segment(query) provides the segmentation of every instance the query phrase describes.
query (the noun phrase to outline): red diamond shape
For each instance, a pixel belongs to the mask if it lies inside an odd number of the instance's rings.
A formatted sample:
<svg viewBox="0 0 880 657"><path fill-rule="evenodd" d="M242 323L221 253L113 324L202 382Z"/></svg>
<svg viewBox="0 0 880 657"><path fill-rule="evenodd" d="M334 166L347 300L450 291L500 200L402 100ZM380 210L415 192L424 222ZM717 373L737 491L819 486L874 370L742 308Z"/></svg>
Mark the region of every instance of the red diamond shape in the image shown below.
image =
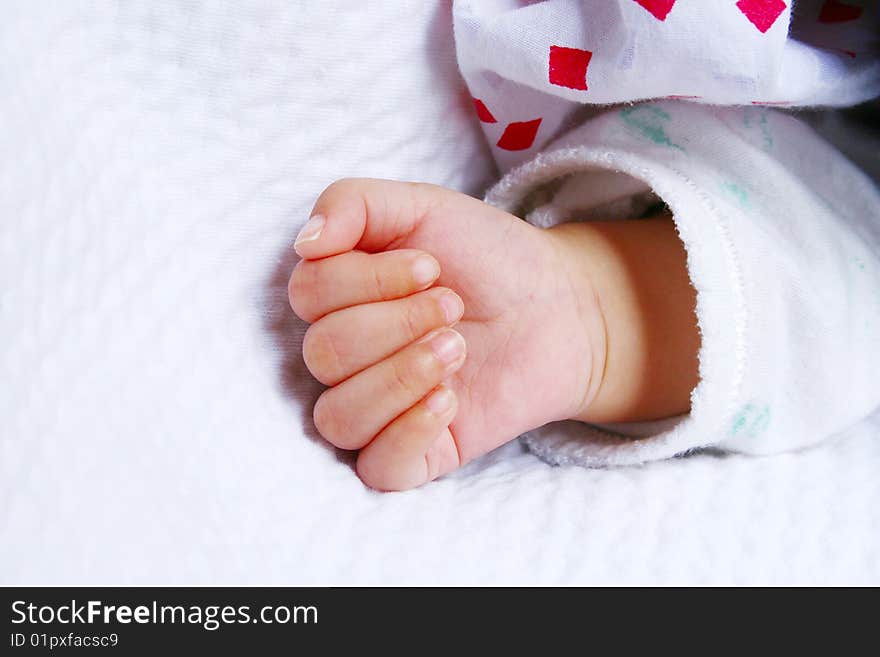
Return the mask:
<svg viewBox="0 0 880 657"><path fill-rule="evenodd" d="M533 144L542 119L538 118L527 122L514 122L509 124L505 129L496 146L504 150L515 151L524 150L530 148Z"/></svg>
<svg viewBox="0 0 880 657"><path fill-rule="evenodd" d="M581 90L587 90L586 75L588 66L593 52L585 50L551 45L549 57L549 82L554 85Z"/></svg>
<svg viewBox="0 0 880 657"><path fill-rule="evenodd" d="M497 121L482 101L473 97L473 101L477 115L481 122L490 123L496 123Z"/></svg>
<svg viewBox="0 0 880 657"><path fill-rule="evenodd" d="M837 0L827 0L821 9L818 20L822 23L833 23L857 20L863 12L863 8L846 4Z"/></svg>
<svg viewBox="0 0 880 657"><path fill-rule="evenodd" d="M659 20L664 21L676 2L676 0L634 0Z"/></svg>
<svg viewBox="0 0 880 657"><path fill-rule="evenodd" d="M735 4L739 9L754 26L762 33L766 33L775 22L778 17L786 8L786 3L781 0L740 0Z"/></svg>

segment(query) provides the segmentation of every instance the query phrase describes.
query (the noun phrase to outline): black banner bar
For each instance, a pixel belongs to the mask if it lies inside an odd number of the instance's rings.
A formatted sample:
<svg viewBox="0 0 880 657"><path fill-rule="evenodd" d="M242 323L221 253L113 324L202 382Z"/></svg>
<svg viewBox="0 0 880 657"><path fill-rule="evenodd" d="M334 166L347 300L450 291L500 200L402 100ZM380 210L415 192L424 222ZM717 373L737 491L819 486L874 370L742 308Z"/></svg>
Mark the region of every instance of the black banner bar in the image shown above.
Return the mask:
<svg viewBox="0 0 880 657"><path fill-rule="evenodd" d="M722 637L728 650L739 644L746 650L760 636L763 648L771 635L811 637L813 649L821 646L816 633L830 629L833 615L846 616L852 629L873 627L873 623L852 623L857 616L844 611L851 592L825 591L820 602L799 591L605 589L496 588L490 589L433 588L162 588L146 587L68 588L0 588L4 633L0 639L0 655L62 654L70 651L113 654L205 654L210 651L258 654L314 649L329 655L359 647L368 654L409 648L407 653L444 648L470 654L476 645L490 646L494 655L504 646L547 652L554 648L586 652L612 641L618 653L643 644L645 649L682 644L709 633Z"/></svg>

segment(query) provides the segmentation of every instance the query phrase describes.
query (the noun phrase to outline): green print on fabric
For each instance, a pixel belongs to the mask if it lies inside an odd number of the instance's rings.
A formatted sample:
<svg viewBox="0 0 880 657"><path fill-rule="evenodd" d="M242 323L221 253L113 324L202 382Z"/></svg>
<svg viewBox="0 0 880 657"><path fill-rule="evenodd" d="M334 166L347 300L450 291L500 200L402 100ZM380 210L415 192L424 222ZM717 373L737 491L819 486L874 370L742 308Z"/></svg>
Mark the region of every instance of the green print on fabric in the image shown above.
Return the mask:
<svg viewBox="0 0 880 657"><path fill-rule="evenodd" d="M737 437L756 438L766 430L770 424L771 416L770 407L767 405L757 405L753 403L747 403L734 418L729 433L729 437Z"/></svg>
<svg viewBox="0 0 880 657"><path fill-rule="evenodd" d="M658 107L651 105L637 105L620 110L620 116L625 125L636 130L642 135L654 143L685 152L683 147L671 141L662 124L672 119L669 114Z"/></svg>
<svg viewBox="0 0 880 657"><path fill-rule="evenodd" d="M757 124L763 136L764 150L768 151L772 149L774 144L773 137L770 131L767 116L768 110L764 108L757 109L753 108L745 108L743 112L743 125L750 130L752 126L752 119L755 113L757 113Z"/></svg>
<svg viewBox="0 0 880 657"><path fill-rule="evenodd" d="M855 266L861 271L865 271L866 266L864 261L860 258L858 257L854 257L852 261Z"/></svg>
<svg viewBox="0 0 880 657"><path fill-rule="evenodd" d="M746 209L750 207L750 202L748 192L737 184L729 181L727 181L722 183L722 188L728 195L733 197L742 208Z"/></svg>

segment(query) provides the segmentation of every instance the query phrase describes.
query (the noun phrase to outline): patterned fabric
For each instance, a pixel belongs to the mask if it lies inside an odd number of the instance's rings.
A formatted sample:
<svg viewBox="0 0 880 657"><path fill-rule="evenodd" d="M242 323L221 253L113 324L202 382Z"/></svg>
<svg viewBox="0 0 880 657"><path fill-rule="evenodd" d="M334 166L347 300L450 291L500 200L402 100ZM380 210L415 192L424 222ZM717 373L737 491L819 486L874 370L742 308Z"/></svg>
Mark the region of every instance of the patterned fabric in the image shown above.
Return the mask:
<svg viewBox="0 0 880 657"><path fill-rule="evenodd" d="M878 2L826 0L699 0L549 0L544 2L457 0L454 9L456 45L460 67L474 98L474 103L499 167L504 171L534 155L544 144L571 126L572 114L583 105L603 105L664 98L723 105L848 106L880 94L880 50L877 38Z"/></svg>

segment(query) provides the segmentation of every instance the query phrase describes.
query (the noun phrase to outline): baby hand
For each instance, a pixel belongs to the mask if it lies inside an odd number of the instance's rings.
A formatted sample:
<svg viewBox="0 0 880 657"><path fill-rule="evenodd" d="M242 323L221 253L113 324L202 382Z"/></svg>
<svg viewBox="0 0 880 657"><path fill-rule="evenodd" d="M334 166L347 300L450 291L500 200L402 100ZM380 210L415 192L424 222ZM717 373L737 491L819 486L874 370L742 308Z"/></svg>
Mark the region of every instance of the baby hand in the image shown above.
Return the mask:
<svg viewBox="0 0 880 657"><path fill-rule="evenodd" d="M468 196L432 185L376 180L345 180L332 184L318 199L311 219L298 238L295 248L303 258L293 273L289 288L292 307L306 321L313 322L303 344L304 361L317 379L329 386L315 405L314 418L318 431L336 447L359 450L357 472L372 488L394 490L414 487L444 474L547 421L571 416L588 392L594 344L588 338L580 309L593 307L572 298L573 285L548 232Z"/></svg>
<svg viewBox="0 0 880 657"><path fill-rule="evenodd" d="M396 490L418 486L450 471L529 430L555 420L572 418L595 422L624 422L685 413L696 378L697 333L684 250L669 216L636 221L572 222L545 231L473 198L432 185L375 180L345 180L332 184L321 196L295 247L303 259L295 268L289 286L291 305L298 315L313 324L306 334L302 353L309 370L328 388L313 409L317 430L339 448L360 450L357 462L358 475L373 488Z"/></svg>
<svg viewBox="0 0 880 657"><path fill-rule="evenodd" d="M314 410L315 425L326 440L343 449L360 450L357 469L368 482L383 488L409 488L434 477L425 453L447 428L457 409L456 394L442 382L462 366L465 359L465 340L452 328L462 316L465 308L458 294L445 287L431 287L440 275L440 265L434 257L417 249L399 249L373 254L353 250L317 260L303 260L297 265L290 282L291 302L296 313L311 324L304 338L303 349L304 362L317 380L330 387L319 399Z"/></svg>

